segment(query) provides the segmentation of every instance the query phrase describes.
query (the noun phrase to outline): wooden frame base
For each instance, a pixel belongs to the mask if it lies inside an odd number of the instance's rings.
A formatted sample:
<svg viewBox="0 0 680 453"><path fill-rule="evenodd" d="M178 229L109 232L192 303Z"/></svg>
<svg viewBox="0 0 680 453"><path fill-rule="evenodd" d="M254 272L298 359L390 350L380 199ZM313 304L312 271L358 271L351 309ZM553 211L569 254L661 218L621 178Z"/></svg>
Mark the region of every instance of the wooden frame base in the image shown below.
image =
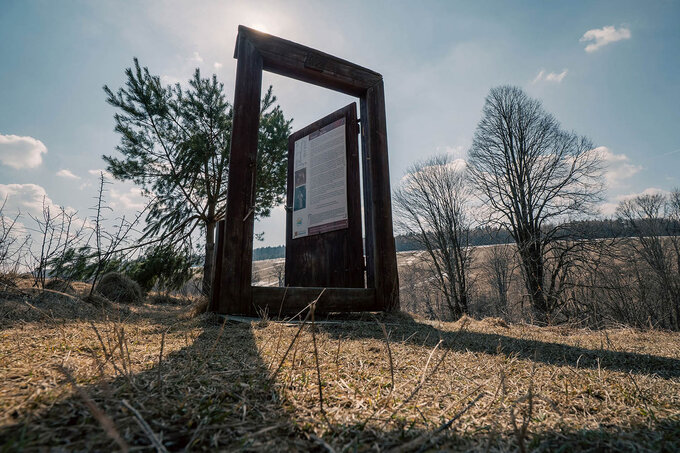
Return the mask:
<svg viewBox="0 0 680 453"><path fill-rule="evenodd" d="M376 304L375 295L375 289L365 288L331 288L309 287L262 287L252 286L253 304L257 312L261 313L265 312L272 316L276 316L280 313L284 316L292 316L299 313L321 294L316 306L315 312L321 314L337 312L381 311L382 307Z"/></svg>

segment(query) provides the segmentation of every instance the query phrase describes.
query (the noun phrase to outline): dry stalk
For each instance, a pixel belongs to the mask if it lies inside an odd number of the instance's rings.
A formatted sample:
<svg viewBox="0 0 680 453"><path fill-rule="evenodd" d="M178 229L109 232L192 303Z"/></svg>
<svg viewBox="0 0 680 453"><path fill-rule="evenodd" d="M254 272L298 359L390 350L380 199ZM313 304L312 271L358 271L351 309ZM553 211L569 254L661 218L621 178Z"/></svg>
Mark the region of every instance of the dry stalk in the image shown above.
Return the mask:
<svg viewBox="0 0 680 453"><path fill-rule="evenodd" d="M326 442L322 439L311 433L310 438L313 440L326 450L327 452L331 453L335 453L335 450Z"/></svg>
<svg viewBox="0 0 680 453"><path fill-rule="evenodd" d="M534 396L533 390L535 370L535 360L532 364L532 368L529 385L529 388L526 395L516 400L514 404L510 406L510 414L513 430L521 453L526 453L526 441L528 429L533 414ZM528 405L522 416L523 417L521 426L518 428L515 412L515 405L525 402L523 401L528 401Z"/></svg>
<svg viewBox="0 0 680 453"><path fill-rule="evenodd" d="M195 374L199 374L207 364L208 360L212 355L218 344L222 336L225 329L226 323L229 317L225 315L219 331L217 336L211 347L206 354L201 357L201 361ZM185 333L185 341L188 347L189 342ZM193 359L190 366L193 368ZM191 354L190 357L194 357Z"/></svg>
<svg viewBox="0 0 680 453"><path fill-rule="evenodd" d="M649 415L652 419L656 421L656 417L654 411L651 410L648 404L647 398L645 397L637 383L632 374L632 372L627 373L633 383L636 389L638 394L642 400Z"/></svg>
<svg viewBox="0 0 680 453"><path fill-rule="evenodd" d="M159 354L158 369L158 385L161 392L162 393L163 392L162 379L162 371L161 367L162 367L163 352L164 348L166 331L162 331L161 345Z"/></svg>
<svg viewBox="0 0 680 453"><path fill-rule="evenodd" d="M107 335L107 341L109 345L108 350L99 331L95 325L91 320L90 325L95 332L101 347L104 354L105 360L101 367L103 367L108 363L110 363L118 375L125 377L129 381L130 385L134 387L134 385L128 374L119 368L114 359L114 355L118 345L112 347L111 344L110 339Z"/></svg>
<svg viewBox="0 0 680 453"><path fill-rule="evenodd" d="M385 341L386 346L388 354L390 368L391 382L390 394L392 393L395 387L394 376L394 369L393 358L391 349L389 341L389 336L387 332L384 324L380 322L377 318L375 318L377 322L380 326L384 335Z"/></svg>
<svg viewBox="0 0 680 453"><path fill-rule="evenodd" d="M84 402L93 416L98 422L102 428L111 439L114 440L119 447L124 452L129 452L129 447L117 430L113 421L106 413L102 411L90 397L84 389L79 386L70 372L65 367L57 366L57 370L61 372L75 389Z"/></svg>
<svg viewBox="0 0 680 453"><path fill-rule="evenodd" d="M315 360L315 364L317 373L317 379L319 395L319 401L320 409L321 413L329 428L332 430L332 426L328 418L323 406L323 396L321 375L316 337L315 315L316 303L321 296L319 296L312 304L310 308L311 320L312 326L311 326Z"/></svg>
<svg viewBox="0 0 680 453"><path fill-rule="evenodd" d="M410 441L393 449L389 450L390 453L400 453L409 451L419 446L418 452L425 451L429 445L436 442L442 432L450 428L456 420L457 420L478 402L484 395L484 393L480 393L448 421L443 424L437 429L431 433L425 433Z"/></svg>
<svg viewBox="0 0 680 453"><path fill-rule="evenodd" d="M316 299L309 304L301 311L297 314L303 313L305 309L310 308L306 316L302 322L299 328L283 356L277 368L273 374L271 378L275 378L282 367L284 363L287 356L298 338L306 323L309 319L312 312L311 307L316 304L321 297L324 293L326 289L324 288Z"/></svg>
<svg viewBox="0 0 680 453"><path fill-rule="evenodd" d="M189 452L193 443L195 442L199 434L203 427L206 423L207 419L205 418L201 420L201 421L197 427L188 443L185 445L184 452Z"/></svg>
<svg viewBox="0 0 680 453"><path fill-rule="evenodd" d="M275 358L278 354L282 336L283 330L283 324L278 322L278 336L274 353L272 357L267 366L270 370ZM283 304L285 300L288 288L288 284L284 291L280 306L277 320L281 319Z"/></svg>
<svg viewBox="0 0 680 453"><path fill-rule="evenodd" d="M132 406L124 399L120 402L133 413L137 422L155 447L157 452L168 453L167 449L163 445L152 430L148 424L137 410Z"/></svg>
<svg viewBox="0 0 680 453"><path fill-rule="evenodd" d="M337 346L335 359L336 371L336 376L339 376L339 357L341 342L343 338L342 336L339 336L337 342Z"/></svg>

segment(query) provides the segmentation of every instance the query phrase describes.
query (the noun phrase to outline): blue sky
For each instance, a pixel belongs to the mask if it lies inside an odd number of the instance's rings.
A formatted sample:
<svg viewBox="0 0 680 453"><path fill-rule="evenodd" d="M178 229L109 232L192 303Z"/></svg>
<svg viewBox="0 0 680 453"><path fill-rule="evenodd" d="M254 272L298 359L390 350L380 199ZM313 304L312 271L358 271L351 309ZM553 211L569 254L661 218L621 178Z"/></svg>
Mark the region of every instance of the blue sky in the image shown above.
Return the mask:
<svg viewBox="0 0 680 453"><path fill-rule="evenodd" d="M105 167L100 155L113 153L119 138L113 132L113 109L106 104L102 86L119 87L134 56L169 83L187 81L196 66L225 83L227 98L232 100L235 62L232 57L237 27L241 23L327 52L380 72L385 79L391 178L394 187L412 162L444 151L464 160L488 89L501 84L517 85L543 101L545 108L559 119L564 127L590 137L607 158L608 201L601 207L604 214L612 214L617 202L634 193L670 190L680 186L680 13L680 2L662 1L636 2L559 2L347 1L339 2L179 1L113 2L0 0L0 197L8 196L7 211L36 212L44 195L53 204L74 208L85 214L92 205L97 171ZM264 84L272 84L283 109L296 130L355 99L273 75L265 75ZM145 203L134 185L118 182L110 186L107 196L116 213L131 213ZM258 246L284 243L283 208L255 227L266 235Z"/></svg>

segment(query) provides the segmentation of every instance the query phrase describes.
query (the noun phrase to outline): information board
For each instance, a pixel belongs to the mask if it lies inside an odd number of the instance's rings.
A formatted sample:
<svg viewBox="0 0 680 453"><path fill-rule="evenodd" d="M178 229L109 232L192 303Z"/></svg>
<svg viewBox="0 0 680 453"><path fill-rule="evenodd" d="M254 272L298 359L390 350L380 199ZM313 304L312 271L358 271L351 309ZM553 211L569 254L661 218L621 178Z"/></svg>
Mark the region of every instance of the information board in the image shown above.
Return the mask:
<svg viewBox="0 0 680 453"><path fill-rule="evenodd" d="M358 135L356 104L353 103L292 134L289 138L287 204L286 266L285 279L287 285L303 287L329 287L364 288L364 264L362 243Z"/></svg>
<svg viewBox="0 0 680 453"><path fill-rule="evenodd" d="M347 178L345 118L342 118L294 142L294 188L292 226L293 238L298 239L307 236L348 228Z"/></svg>

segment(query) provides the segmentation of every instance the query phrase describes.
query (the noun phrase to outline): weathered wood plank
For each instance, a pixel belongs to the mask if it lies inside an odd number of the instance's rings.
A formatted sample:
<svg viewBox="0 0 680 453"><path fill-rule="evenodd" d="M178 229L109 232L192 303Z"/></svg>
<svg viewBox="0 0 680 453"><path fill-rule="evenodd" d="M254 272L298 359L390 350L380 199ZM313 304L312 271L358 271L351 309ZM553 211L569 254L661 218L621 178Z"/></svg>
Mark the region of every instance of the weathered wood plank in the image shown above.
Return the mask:
<svg viewBox="0 0 680 453"><path fill-rule="evenodd" d="M239 36L237 43L238 55L234 101L234 112L227 198L226 225L219 301L217 311L221 313L244 314L252 314L251 286L255 195L257 152L262 76L262 58L251 42L243 36Z"/></svg>
<svg viewBox="0 0 680 453"><path fill-rule="evenodd" d="M241 25L239 29L239 36L250 40L263 58L263 69L271 72L345 93L356 96L360 96L370 87L382 80L382 76L376 72L339 58L302 45L255 30ZM234 57L239 58L238 47Z"/></svg>
<svg viewBox="0 0 680 453"><path fill-rule="evenodd" d="M368 89L363 100L362 116L365 121L367 132L364 151L369 162L368 168L370 184L370 202L365 207L366 215L372 216L372 241L373 275L377 301L381 305L383 310L393 311L399 309L399 285L396 258L396 249L394 241L391 202L391 196L387 142L387 133L383 82L381 81Z"/></svg>
<svg viewBox="0 0 680 453"><path fill-rule="evenodd" d="M287 285L297 286L364 288L364 268L361 229L361 216L359 162L358 151L356 103L352 103L293 134L289 138L287 203L286 230L286 266L285 279ZM346 149L346 169L348 221L348 228L299 238L292 238L294 214L292 210L295 186L294 169L294 152L295 142L312 133L343 118L345 119Z"/></svg>
<svg viewBox="0 0 680 453"><path fill-rule="evenodd" d="M368 153L370 146L370 135L367 133L369 129L368 112L365 95L360 98L361 135L363 192L364 208L364 241L366 280L366 286L369 288L375 288L375 280L374 276L375 272L374 253L375 254L373 236L374 232L373 223L373 217L371 213L372 200L370 159Z"/></svg>
<svg viewBox="0 0 680 453"><path fill-rule="evenodd" d="M312 287L290 287L286 288L276 287L252 287L253 303L261 313L265 310L272 316L277 316L281 309L282 315L289 316L294 315L301 311L324 291L317 304L316 313L378 311L382 309L375 300L375 289L359 288L328 288Z"/></svg>

